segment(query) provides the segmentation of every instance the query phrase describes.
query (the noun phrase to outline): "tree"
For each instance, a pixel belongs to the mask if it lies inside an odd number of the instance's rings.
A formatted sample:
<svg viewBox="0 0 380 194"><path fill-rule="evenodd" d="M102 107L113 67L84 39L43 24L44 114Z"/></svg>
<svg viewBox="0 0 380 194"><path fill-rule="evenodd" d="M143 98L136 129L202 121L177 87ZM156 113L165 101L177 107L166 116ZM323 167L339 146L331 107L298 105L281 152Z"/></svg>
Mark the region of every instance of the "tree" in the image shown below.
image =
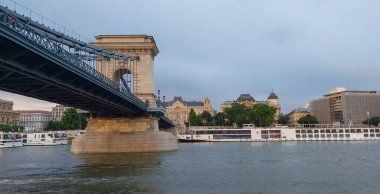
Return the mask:
<svg viewBox="0 0 380 194"><path fill-rule="evenodd" d="M192 126L200 126L202 123L201 117L196 115L195 111L192 109L191 109L188 117L189 125Z"/></svg>
<svg viewBox="0 0 380 194"><path fill-rule="evenodd" d="M278 123L279 124L289 124L289 116L286 114L281 113L279 116Z"/></svg>
<svg viewBox="0 0 380 194"><path fill-rule="evenodd" d="M64 115L61 122L62 126L66 129L72 129L70 130L79 129L84 129L86 125L87 124L86 119L83 115L77 113L76 109L72 108L68 108L64 113Z"/></svg>
<svg viewBox="0 0 380 194"><path fill-rule="evenodd" d="M316 118L317 117L312 116L309 114L307 115L302 117L298 119L297 123L302 124L318 124L318 122Z"/></svg>
<svg viewBox="0 0 380 194"><path fill-rule="evenodd" d="M213 118L213 123L218 126L224 126L225 124L225 117L226 117L224 112L220 112L216 114Z"/></svg>
<svg viewBox="0 0 380 194"><path fill-rule="evenodd" d="M13 126L5 124L0 124L0 131L7 132L23 132L24 128L23 126Z"/></svg>
<svg viewBox="0 0 380 194"><path fill-rule="evenodd" d="M236 125L240 127L244 124L249 123L249 108L248 108L243 104L234 103L230 108L226 108L224 111L226 120L226 125L233 126L231 125Z"/></svg>
<svg viewBox="0 0 380 194"><path fill-rule="evenodd" d="M62 130L64 129L61 122L59 121L49 121L47 125L44 130L47 131L57 131Z"/></svg>
<svg viewBox="0 0 380 194"><path fill-rule="evenodd" d="M370 125L378 126L380 122L380 118L379 116L375 116L373 117L372 117L369 119L369 123L368 121L368 119L364 120L362 123L368 125L368 122Z"/></svg>
<svg viewBox="0 0 380 194"><path fill-rule="evenodd" d="M212 116L209 112L205 111L203 111L201 115L202 125L208 126L213 125L214 125L213 121Z"/></svg>
<svg viewBox="0 0 380 194"><path fill-rule="evenodd" d="M263 127L267 127L275 123L275 119L274 116L276 112L276 109L266 104L256 104L250 111L250 121L256 125L257 126Z"/></svg>

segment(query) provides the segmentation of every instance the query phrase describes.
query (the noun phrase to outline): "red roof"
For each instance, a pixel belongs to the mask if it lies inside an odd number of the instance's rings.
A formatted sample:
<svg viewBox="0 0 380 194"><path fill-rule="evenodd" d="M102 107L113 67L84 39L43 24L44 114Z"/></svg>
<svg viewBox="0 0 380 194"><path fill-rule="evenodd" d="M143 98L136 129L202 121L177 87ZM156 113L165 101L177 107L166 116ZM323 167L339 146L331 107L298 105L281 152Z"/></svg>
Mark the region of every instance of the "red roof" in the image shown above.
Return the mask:
<svg viewBox="0 0 380 194"><path fill-rule="evenodd" d="M17 112L21 114L50 114L52 113L48 111L36 110L21 110L17 111L14 112Z"/></svg>

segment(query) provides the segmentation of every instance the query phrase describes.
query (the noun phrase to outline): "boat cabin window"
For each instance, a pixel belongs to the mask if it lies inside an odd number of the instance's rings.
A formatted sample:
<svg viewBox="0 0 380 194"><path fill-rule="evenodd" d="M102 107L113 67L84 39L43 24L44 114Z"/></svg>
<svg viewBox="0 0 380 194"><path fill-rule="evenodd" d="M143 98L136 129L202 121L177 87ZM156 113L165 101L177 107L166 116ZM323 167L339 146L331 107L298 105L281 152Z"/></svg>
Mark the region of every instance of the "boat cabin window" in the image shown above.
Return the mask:
<svg viewBox="0 0 380 194"><path fill-rule="evenodd" d="M45 138L45 134L42 134L42 138Z"/></svg>
<svg viewBox="0 0 380 194"><path fill-rule="evenodd" d="M319 130L314 130L314 133L319 133Z"/></svg>
<svg viewBox="0 0 380 194"><path fill-rule="evenodd" d="M375 129L375 132L380 132L380 130L379 129Z"/></svg>
<svg viewBox="0 0 380 194"><path fill-rule="evenodd" d="M370 132L374 132L374 129L370 129Z"/></svg>
<svg viewBox="0 0 380 194"><path fill-rule="evenodd" d="M364 132L368 132L368 129L364 129Z"/></svg>
<svg viewBox="0 0 380 194"><path fill-rule="evenodd" d="M320 130L321 133L325 133L325 130Z"/></svg>
<svg viewBox="0 0 380 194"><path fill-rule="evenodd" d="M248 129L255 127L254 124L243 124L243 129L246 128L250 128Z"/></svg>
<svg viewBox="0 0 380 194"><path fill-rule="evenodd" d="M342 129L338 131L340 132L338 133L343 133L343 129Z"/></svg>
<svg viewBox="0 0 380 194"><path fill-rule="evenodd" d="M349 133L351 131L349 129L345 129L345 133Z"/></svg>

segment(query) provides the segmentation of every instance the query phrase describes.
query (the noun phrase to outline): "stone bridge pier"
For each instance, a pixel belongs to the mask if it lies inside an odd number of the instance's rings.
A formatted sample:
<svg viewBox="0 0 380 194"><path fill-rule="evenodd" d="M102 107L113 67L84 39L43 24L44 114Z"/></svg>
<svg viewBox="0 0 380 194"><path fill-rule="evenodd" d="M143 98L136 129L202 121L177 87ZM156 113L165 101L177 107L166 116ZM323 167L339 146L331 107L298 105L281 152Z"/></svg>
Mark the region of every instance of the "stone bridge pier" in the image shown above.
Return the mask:
<svg viewBox="0 0 380 194"><path fill-rule="evenodd" d="M135 118L103 118L99 117L93 118L89 118L85 134L75 138L72 144L71 151L78 154L85 153L105 153L150 152L168 151L177 149L177 140L173 133L159 130L159 119L148 114L146 116ZM121 79L127 74L131 79L126 81L130 84L131 90L135 96L148 103L150 107L156 107L156 96L154 95L153 66L154 58L158 53L158 49L152 36L140 35L102 35L96 37L97 42L93 43L94 46L118 53L127 54L133 56L139 56L139 61L135 62L124 63L100 62L97 63L97 70L116 82L119 83Z"/></svg>

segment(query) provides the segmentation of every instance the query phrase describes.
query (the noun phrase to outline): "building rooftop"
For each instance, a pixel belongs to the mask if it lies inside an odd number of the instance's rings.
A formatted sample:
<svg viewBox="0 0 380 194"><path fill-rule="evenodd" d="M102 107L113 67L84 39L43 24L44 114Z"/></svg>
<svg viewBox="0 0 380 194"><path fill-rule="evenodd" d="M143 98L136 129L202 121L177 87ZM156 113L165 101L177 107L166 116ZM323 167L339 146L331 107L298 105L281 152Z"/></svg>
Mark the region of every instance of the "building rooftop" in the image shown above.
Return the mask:
<svg viewBox="0 0 380 194"><path fill-rule="evenodd" d="M204 106L204 102L202 101L194 101L196 100L190 101L184 101L181 96L175 96L172 101L166 102L164 104L165 107L171 106L174 103L178 101L182 103L187 106Z"/></svg>
<svg viewBox="0 0 380 194"><path fill-rule="evenodd" d="M298 113L309 113L309 111L307 109L303 108L299 108L295 109L292 111L287 114Z"/></svg>
<svg viewBox="0 0 380 194"><path fill-rule="evenodd" d="M35 110L21 110L17 111L14 111L21 114L49 114L50 116L51 112L49 111Z"/></svg>
<svg viewBox="0 0 380 194"><path fill-rule="evenodd" d="M279 99L277 95L273 92L268 96L268 99Z"/></svg>
<svg viewBox="0 0 380 194"><path fill-rule="evenodd" d="M255 99L249 94L240 94L240 96L238 97L236 101L238 102L242 102L247 101L255 102Z"/></svg>

